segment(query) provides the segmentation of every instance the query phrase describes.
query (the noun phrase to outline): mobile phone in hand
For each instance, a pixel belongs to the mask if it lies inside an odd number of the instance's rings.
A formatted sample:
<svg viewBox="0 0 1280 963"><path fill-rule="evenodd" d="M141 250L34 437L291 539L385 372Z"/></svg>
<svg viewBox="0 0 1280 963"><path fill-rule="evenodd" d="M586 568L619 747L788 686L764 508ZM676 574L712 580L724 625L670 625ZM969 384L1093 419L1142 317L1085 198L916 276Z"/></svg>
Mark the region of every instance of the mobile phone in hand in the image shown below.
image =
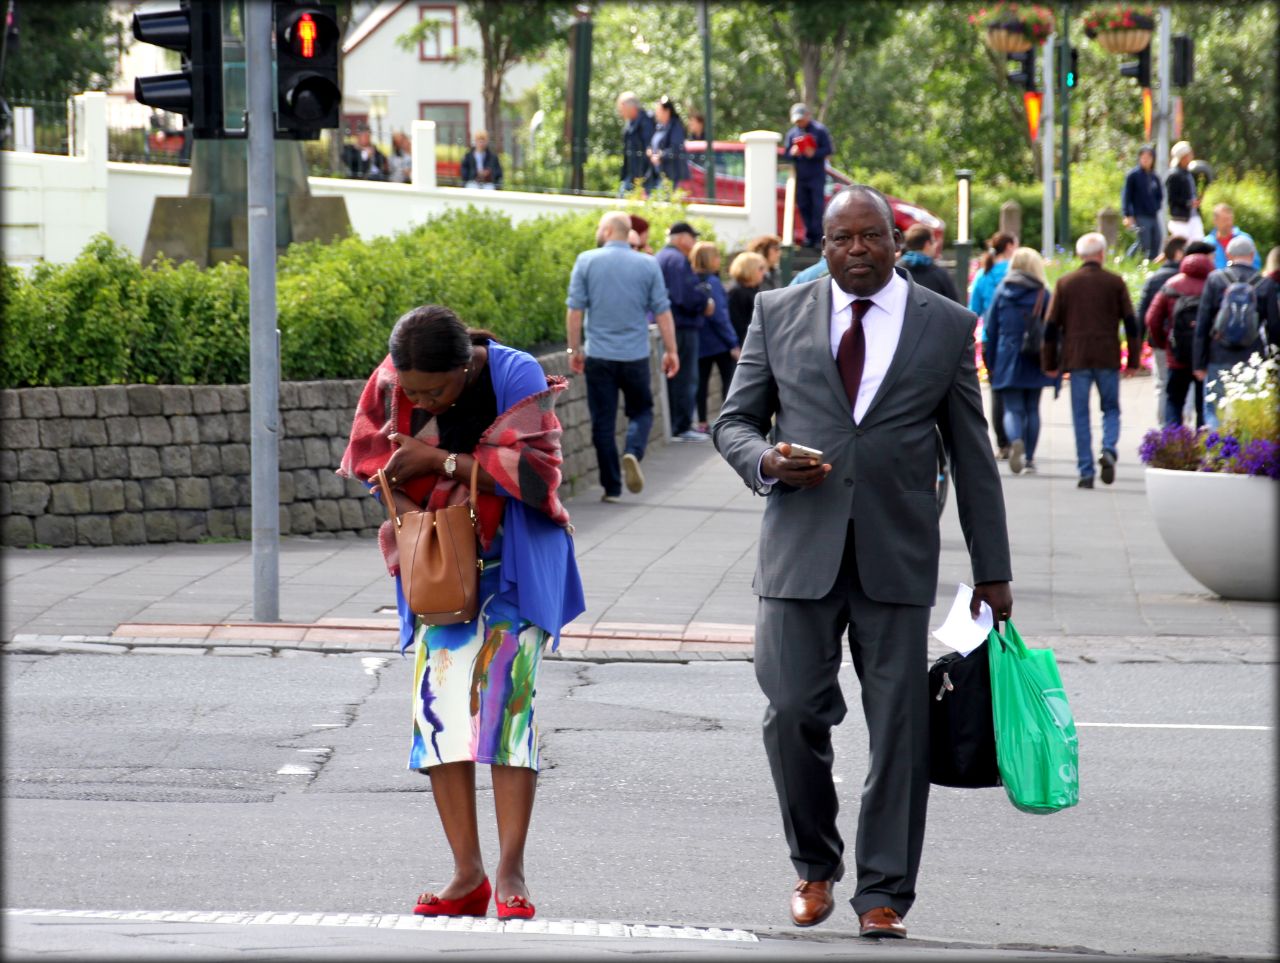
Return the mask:
<svg viewBox="0 0 1280 963"><path fill-rule="evenodd" d="M790 457L795 458L812 458L821 462L823 455L822 451L798 444L789 442L791 453Z"/></svg>

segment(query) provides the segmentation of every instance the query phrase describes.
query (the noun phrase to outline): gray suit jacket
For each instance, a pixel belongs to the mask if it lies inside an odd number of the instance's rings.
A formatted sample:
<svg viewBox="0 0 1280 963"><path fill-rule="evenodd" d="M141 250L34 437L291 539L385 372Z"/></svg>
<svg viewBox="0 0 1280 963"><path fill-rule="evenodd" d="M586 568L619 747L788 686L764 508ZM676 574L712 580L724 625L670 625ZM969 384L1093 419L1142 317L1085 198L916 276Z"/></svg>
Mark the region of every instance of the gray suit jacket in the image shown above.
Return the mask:
<svg viewBox="0 0 1280 963"><path fill-rule="evenodd" d="M871 599L890 604L934 605L940 545L936 490L937 468L935 425L940 428L950 453L956 500L976 582L1012 580L1001 482L988 438L974 358L975 316L964 308L912 282L910 275L898 268L910 285L903 328L893 360L861 423L854 423L829 341L831 300L829 278L757 294L753 316L729 393L712 433L717 449L752 489L767 495L753 587L758 596L818 600L832 589L844 551L848 520L854 523L856 560L863 589ZM757 482L757 465L771 437L821 449L833 472L815 489L801 490L779 483L765 490Z"/></svg>

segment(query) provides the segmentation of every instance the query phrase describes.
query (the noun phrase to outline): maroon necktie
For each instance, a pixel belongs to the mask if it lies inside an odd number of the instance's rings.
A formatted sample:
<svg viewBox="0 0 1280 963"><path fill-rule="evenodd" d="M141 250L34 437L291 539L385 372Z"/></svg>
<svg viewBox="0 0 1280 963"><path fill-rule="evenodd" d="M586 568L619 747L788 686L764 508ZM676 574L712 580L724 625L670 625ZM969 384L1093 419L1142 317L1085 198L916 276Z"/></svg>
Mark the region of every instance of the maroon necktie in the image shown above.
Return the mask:
<svg viewBox="0 0 1280 963"><path fill-rule="evenodd" d="M851 409L856 405L859 388L864 368L866 348L865 332L861 321L873 302L869 299L856 299L851 304L851 325L843 334L838 346L836 361L849 401Z"/></svg>

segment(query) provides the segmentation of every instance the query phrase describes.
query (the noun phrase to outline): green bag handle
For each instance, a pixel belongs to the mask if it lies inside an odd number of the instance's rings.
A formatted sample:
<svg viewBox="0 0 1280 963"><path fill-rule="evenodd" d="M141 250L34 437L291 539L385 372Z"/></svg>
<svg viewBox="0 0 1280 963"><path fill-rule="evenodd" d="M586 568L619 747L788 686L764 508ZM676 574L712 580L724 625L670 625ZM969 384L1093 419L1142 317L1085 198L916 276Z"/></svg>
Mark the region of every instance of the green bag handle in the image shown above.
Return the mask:
<svg viewBox="0 0 1280 963"><path fill-rule="evenodd" d="M1028 648L1011 620L1006 620L1004 624L1006 632L1002 633L996 628L991 629L991 636L1002 643L1020 658L1026 659L1029 654Z"/></svg>

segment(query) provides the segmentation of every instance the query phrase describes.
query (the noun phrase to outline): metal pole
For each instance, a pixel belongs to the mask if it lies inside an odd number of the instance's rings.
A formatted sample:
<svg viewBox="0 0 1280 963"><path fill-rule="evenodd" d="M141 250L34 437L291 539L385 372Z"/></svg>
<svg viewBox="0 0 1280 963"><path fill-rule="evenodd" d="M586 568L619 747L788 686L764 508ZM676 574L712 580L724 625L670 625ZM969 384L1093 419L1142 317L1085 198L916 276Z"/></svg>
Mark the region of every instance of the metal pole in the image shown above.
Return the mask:
<svg viewBox="0 0 1280 963"><path fill-rule="evenodd" d="M1059 237L1064 250L1069 253L1073 250L1071 234L1069 177L1070 173L1069 138L1069 89L1067 85L1067 75L1070 60L1069 21L1071 10L1071 3L1063 3L1060 22L1062 32L1058 70L1059 94L1061 98L1062 133L1061 156L1061 187Z"/></svg>
<svg viewBox="0 0 1280 963"><path fill-rule="evenodd" d="M1156 144L1155 170L1162 183L1167 172L1170 147L1171 106L1170 102L1172 54L1171 43L1171 8L1168 4L1160 6L1158 84L1159 82L1157 109L1155 120ZM1167 203L1163 202L1160 216L1161 234L1167 221Z"/></svg>
<svg viewBox="0 0 1280 963"><path fill-rule="evenodd" d="M261 622L279 621L279 557L278 414L279 373L276 303L276 202L274 97L272 71L273 5L262 1L245 3L248 110L248 258L250 291L251 441L252 536L254 619Z"/></svg>
<svg viewBox="0 0 1280 963"><path fill-rule="evenodd" d="M1055 78L1054 74L1056 34L1052 34L1046 39L1045 50L1049 53L1043 58L1042 67L1044 98L1040 136L1041 144L1043 183L1042 210L1042 255L1048 260L1054 252L1054 140Z"/></svg>
<svg viewBox="0 0 1280 963"><path fill-rule="evenodd" d="M704 138L707 144L706 155L706 195L708 199L714 201L716 197L716 168L713 135L711 68L711 42L709 18L708 0L700 0L698 11L699 30L702 37L704 88Z"/></svg>

